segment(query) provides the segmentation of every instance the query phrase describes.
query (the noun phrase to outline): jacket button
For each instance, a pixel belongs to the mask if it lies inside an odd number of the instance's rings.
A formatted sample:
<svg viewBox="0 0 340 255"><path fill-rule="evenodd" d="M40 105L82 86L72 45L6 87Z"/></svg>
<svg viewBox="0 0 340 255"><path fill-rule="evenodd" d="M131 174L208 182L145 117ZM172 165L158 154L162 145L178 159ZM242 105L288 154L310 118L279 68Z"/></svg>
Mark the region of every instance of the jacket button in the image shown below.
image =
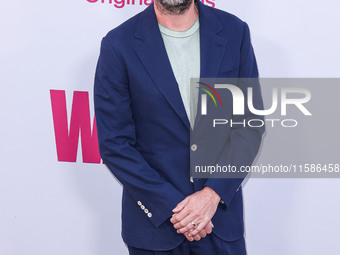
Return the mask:
<svg viewBox="0 0 340 255"><path fill-rule="evenodd" d="M193 177L191 175L190 179L190 183L191 181L193 184L194 180L193 182Z"/></svg>
<svg viewBox="0 0 340 255"><path fill-rule="evenodd" d="M142 205L141 201L138 201L137 203L140 207Z"/></svg>
<svg viewBox="0 0 340 255"><path fill-rule="evenodd" d="M143 205L141 205L141 209L144 210L145 208L145 206Z"/></svg>
<svg viewBox="0 0 340 255"><path fill-rule="evenodd" d="M147 214L149 212L148 209L146 209L143 211Z"/></svg>
<svg viewBox="0 0 340 255"><path fill-rule="evenodd" d="M153 214L149 213L146 215L150 218L153 216L151 215Z"/></svg>
<svg viewBox="0 0 340 255"><path fill-rule="evenodd" d="M197 149L197 145L196 144L192 144L191 146L191 150L194 151L198 150Z"/></svg>

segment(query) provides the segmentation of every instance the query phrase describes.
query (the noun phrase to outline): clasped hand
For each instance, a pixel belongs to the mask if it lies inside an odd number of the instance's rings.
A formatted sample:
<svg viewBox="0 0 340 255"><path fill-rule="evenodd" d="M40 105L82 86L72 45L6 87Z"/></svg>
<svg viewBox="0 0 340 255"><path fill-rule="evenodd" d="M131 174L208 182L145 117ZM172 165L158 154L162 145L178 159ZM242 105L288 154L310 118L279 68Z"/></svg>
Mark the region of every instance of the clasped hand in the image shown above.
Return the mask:
<svg viewBox="0 0 340 255"><path fill-rule="evenodd" d="M206 235L212 232L213 225L211 220L216 212L218 204L221 198L214 190L209 187L204 187L202 190L198 191L191 195L187 197L182 201L174 208L172 212L174 213L170 220L179 234L183 234L190 241L194 240L198 241L202 238L206 237Z"/></svg>

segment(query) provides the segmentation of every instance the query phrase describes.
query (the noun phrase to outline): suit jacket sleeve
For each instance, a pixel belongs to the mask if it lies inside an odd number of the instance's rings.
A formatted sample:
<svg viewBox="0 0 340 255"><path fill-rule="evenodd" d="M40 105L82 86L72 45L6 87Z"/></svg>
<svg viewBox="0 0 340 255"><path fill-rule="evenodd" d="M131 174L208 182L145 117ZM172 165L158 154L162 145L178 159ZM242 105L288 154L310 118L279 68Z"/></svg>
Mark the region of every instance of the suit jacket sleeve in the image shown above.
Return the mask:
<svg viewBox="0 0 340 255"><path fill-rule="evenodd" d="M172 185L165 180L156 170L151 167L136 148L136 139L135 126L132 114L128 76L125 63L120 57L107 39L105 37L102 42L100 55L97 66L94 89L94 99L100 154L107 167L122 184L127 192L136 200L136 210L140 210L137 204L139 200L150 211L151 215L145 214L157 228L170 217L173 208L186 197Z"/></svg>
<svg viewBox="0 0 340 255"><path fill-rule="evenodd" d="M242 166L250 166L253 162L256 156L260 146L264 127L255 128L253 127L243 127L240 125L235 125L231 130L230 135L224 150L222 156L219 160L219 165L227 165L236 166L237 170ZM253 104L256 109L263 109L262 97L258 80L258 71L255 57L251 43L248 25L244 22L244 33L240 53L239 78L256 78L254 79L247 79L240 80L240 87L245 97L245 115L233 115L233 122L241 122L245 119L246 123L250 119L263 119L262 116L255 115L250 112L247 106L247 87L253 87ZM237 176L241 178L211 178L207 180L204 186L208 186L217 192L228 208L234 196L239 189L246 175L246 174Z"/></svg>

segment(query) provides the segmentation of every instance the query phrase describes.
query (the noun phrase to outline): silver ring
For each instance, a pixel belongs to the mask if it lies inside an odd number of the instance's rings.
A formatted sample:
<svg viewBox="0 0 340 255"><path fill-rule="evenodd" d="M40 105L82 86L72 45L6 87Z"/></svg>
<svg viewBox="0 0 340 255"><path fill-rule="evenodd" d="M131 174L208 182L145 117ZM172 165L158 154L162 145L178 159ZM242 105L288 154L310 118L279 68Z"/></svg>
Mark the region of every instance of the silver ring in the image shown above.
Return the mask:
<svg viewBox="0 0 340 255"><path fill-rule="evenodd" d="M197 225L193 220L191 223L195 228Z"/></svg>

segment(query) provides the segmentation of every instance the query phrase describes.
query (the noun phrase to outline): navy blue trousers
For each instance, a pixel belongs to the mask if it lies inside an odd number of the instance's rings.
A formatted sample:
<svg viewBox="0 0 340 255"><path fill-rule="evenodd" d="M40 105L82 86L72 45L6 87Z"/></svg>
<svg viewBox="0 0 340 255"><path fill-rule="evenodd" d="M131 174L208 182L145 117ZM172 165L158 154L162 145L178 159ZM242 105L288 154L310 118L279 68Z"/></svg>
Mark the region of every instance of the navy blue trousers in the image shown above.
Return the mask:
<svg viewBox="0 0 340 255"><path fill-rule="evenodd" d="M140 249L128 246L129 252L130 255L246 255L245 241L244 238L231 242L227 242L221 239L212 233L212 234L208 235L204 238L197 242L197 241L190 242L186 240L173 250L165 251L153 251Z"/></svg>

